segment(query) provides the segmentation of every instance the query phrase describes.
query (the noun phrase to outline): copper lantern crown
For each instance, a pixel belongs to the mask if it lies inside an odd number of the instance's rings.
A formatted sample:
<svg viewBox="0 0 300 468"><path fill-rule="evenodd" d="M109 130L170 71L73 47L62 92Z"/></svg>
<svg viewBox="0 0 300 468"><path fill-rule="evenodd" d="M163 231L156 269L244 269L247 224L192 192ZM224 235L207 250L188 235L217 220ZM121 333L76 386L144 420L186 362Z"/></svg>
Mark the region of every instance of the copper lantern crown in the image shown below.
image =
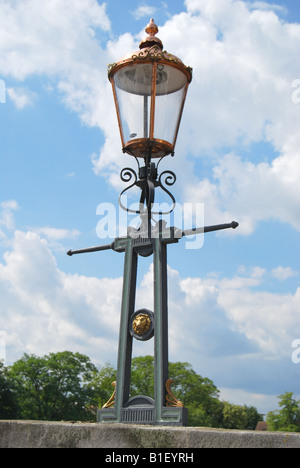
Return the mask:
<svg viewBox="0 0 300 468"><path fill-rule="evenodd" d="M192 69L184 65L180 59L164 51L162 43L156 36L158 29L152 18L145 31L148 35L140 44L140 50L124 57L120 61L109 66L108 74L113 90L123 151L133 156L147 160L154 158L161 158L170 154L174 155L174 150L188 87L192 79Z"/></svg>

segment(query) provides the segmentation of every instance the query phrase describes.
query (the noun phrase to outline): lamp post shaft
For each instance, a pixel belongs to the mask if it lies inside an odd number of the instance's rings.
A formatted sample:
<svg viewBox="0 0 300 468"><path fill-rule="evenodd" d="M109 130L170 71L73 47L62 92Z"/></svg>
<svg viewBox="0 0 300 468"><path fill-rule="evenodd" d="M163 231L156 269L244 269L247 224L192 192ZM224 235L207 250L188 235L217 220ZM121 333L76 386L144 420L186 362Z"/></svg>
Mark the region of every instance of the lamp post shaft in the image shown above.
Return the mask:
<svg viewBox="0 0 300 468"><path fill-rule="evenodd" d="M157 421L163 421L163 408L166 404L166 389L165 385L168 379L168 310L167 265L167 245L162 243L157 237L154 241L153 252L154 291L154 327L155 331L154 338L154 357L155 395L156 417Z"/></svg>
<svg viewBox="0 0 300 468"><path fill-rule="evenodd" d="M122 422L122 412L129 400L130 388L131 367L132 347L132 337L129 332L129 322L130 318L134 312L136 288L137 264L137 254L134 250L131 240L128 239L125 251L123 284L119 340L118 362L117 369L116 391L115 414L116 421Z"/></svg>

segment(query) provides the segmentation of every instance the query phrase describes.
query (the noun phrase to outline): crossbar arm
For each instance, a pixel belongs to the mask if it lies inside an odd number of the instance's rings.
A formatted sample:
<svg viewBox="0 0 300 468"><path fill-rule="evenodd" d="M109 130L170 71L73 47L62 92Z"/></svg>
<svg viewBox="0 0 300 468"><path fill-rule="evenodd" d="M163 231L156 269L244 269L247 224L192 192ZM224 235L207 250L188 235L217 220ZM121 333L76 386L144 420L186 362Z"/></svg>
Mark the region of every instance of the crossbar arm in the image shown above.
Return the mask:
<svg viewBox="0 0 300 468"><path fill-rule="evenodd" d="M233 221L232 223L216 225L191 229L186 230L182 232L182 237L190 235L194 235L197 234L210 232L227 229L232 228L232 229L236 229L239 225L237 222Z"/></svg>
<svg viewBox="0 0 300 468"><path fill-rule="evenodd" d="M69 250L67 253L68 256L77 255L75 254L89 253L107 250L114 249L114 241L113 243L99 246L88 248L76 250Z"/></svg>

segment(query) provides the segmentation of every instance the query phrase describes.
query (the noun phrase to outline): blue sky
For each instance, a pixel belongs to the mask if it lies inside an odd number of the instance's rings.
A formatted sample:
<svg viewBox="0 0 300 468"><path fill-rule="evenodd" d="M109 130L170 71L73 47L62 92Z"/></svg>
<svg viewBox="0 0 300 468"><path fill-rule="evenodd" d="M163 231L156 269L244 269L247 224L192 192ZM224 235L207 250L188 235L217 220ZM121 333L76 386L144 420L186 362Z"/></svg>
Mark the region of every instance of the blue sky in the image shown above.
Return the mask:
<svg viewBox="0 0 300 468"><path fill-rule="evenodd" d="M111 239L98 239L96 229L100 218L96 208L102 203L111 203L117 208L117 196L124 186L118 177L121 168L132 163L131 158L122 154L111 90L105 67L137 48L150 17L154 17L165 49L179 57L195 71L189 91L174 158L166 158L162 168L176 171L177 181L173 189L178 203L203 203L205 225L236 221L241 224L236 231L206 235L202 249L189 250L184 240L168 248L169 278L170 361L189 361L197 372L212 379L221 391L221 397L232 402L255 405L263 413L277 406L276 395L290 390L300 397L300 364L292 363L293 341L300 338L300 250L299 165L300 83L300 7L296 1L254 1L224 0L148 1L44 0L0 1L0 78L5 86L5 102L0 103L0 291L1 303L0 326L0 352L9 364L26 352L40 355L67 349L88 354L96 364L116 363L123 265L123 255L111 251L73 257L66 257L66 250L108 243ZM137 306L152 308L151 258L140 260ZM134 345L134 355L153 353L153 341Z"/></svg>

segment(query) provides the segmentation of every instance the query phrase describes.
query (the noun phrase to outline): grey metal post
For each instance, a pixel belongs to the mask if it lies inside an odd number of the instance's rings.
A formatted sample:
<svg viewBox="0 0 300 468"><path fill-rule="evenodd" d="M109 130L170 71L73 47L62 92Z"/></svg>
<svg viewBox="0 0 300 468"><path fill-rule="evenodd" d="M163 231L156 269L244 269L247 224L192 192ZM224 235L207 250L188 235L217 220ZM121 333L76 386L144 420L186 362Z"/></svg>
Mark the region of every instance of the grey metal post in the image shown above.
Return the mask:
<svg viewBox="0 0 300 468"><path fill-rule="evenodd" d="M116 387L115 412L115 417L117 421L121 421L122 414L122 410L128 402L129 398L131 369L132 343L132 338L128 330L129 320L134 311L135 302L137 267L137 254L134 250L132 244L132 239L128 237L125 250L124 271L120 326L118 359Z"/></svg>
<svg viewBox="0 0 300 468"><path fill-rule="evenodd" d="M153 262L154 274L154 325L155 329L154 340L155 379L155 394L156 422L163 421L163 407L166 406L166 383L168 379L168 303L167 280L167 245L162 243L161 238L159 237L154 240Z"/></svg>

